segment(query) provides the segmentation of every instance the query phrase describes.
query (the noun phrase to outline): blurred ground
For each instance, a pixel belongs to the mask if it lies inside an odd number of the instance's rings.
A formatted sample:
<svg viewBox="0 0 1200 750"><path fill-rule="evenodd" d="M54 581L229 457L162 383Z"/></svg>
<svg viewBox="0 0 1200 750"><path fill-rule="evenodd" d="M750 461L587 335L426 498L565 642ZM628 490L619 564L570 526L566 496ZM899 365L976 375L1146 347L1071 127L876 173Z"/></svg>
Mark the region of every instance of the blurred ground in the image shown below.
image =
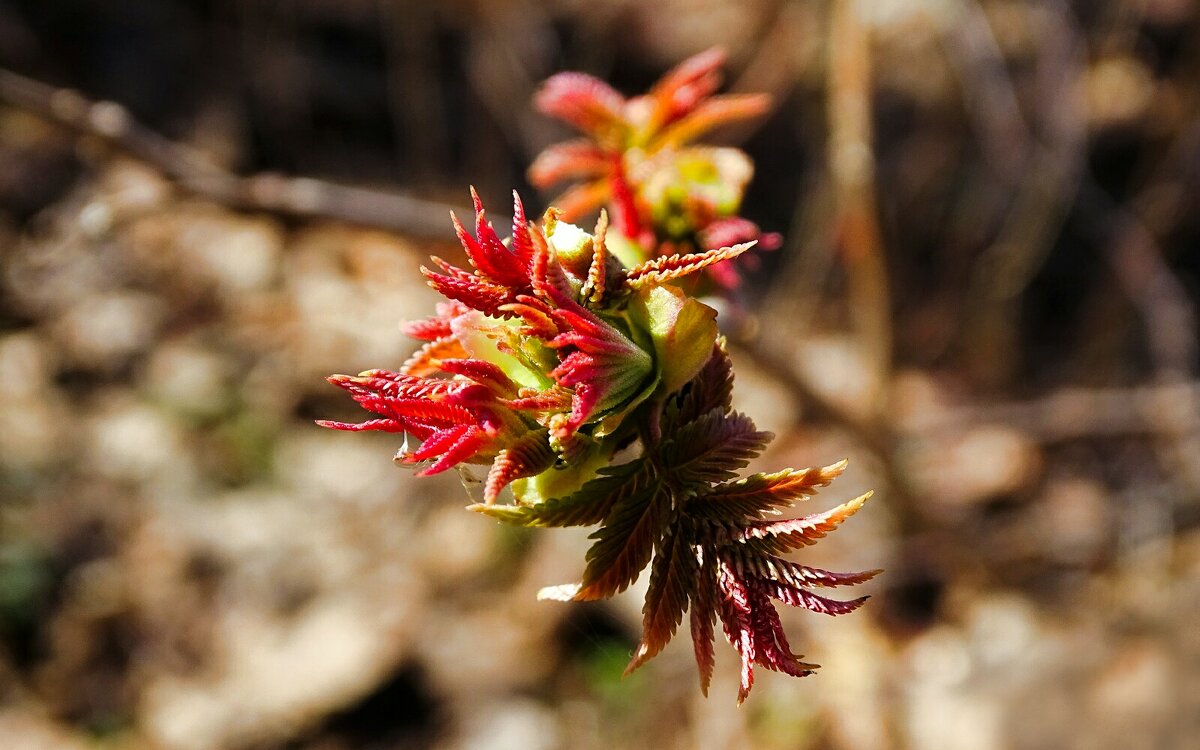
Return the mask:
<svg viewBox="0 0 1200 750"><path fill-rule="evenodd" d="M0 99L0 748L381 750L395 748L1191 748L1200 744L1200 399L1195 308L1200 281L1200 11L1189 0L769 2L615 2L268 0L0 0L0 67L123 105L152 130L201 155L201 168L135 153ZM454 253L448 224L404 195L461 205L471 183L493 204L524 183L522 170L539 148L563 135L528 105L535 83L560 68L587 69L634 93L683 56L720 42L730 51L733 88L773 92L778 107L759 127L730 134L760 165L744 213L789 239L742 292L749 317L734 328L741 407L780 436L762 467L853 461L846 479L812 502L824 507L875 486L878 500L805 560L845 569L887 568L863 611L837 620L785 612L803 652L824 669L803 681L767 673L739 711L732 651L721 653L711 699L700 698L686 636L636 675L618 679L639 632L639 594L589 606L534 602L537 588L574 579L582 567L585 533L512 531L461 510L467 499L456 479L418 480L392 465L393 437L322 432L310 420L353 414L323 375L397 365L410 351L396 321L424 315L434 299L414 271L427 253ZM286 174L372 189L341 203L304 181L308 203L232 197L197 177Z"/></svg>

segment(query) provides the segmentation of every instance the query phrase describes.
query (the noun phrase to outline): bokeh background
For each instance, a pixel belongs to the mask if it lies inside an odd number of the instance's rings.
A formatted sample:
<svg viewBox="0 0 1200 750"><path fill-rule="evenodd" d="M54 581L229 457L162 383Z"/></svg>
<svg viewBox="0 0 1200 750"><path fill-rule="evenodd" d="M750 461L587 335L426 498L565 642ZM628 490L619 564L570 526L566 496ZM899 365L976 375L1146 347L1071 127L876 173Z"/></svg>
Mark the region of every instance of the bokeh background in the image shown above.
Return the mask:
<svg viewBox="0 0 1200 750"><path fill-rule="evenodd" d="M1200 9L1190 0L656 0L459 0L0 0L0 746L6 749L302 750L640 748L882 749L1189 748L1200 746L1200 421L1196 305L1200 279ZM885 568L862 611L836 620L801 611L783 614L796 644L824 669L803 681L763 672L748 703L738 710L733 650L721 651L711 699L700 697L686 633L633 678L619 679L640 627L638 590L596 605L535 602L537 588L577 578L587 531L514 531L462 510L467 496L454 476L419 481L391 464L395 436L323 432L311 419L355 414L324 374L398 365L412 349L395 324L426 313L434 299L415 271L427 253L455 254L445 208L465 205L469 183L499 207L514 186L538 209L551 197L530 190L522 171L539 149L566 134L529 105L536 83L559 69L588 70L635 94L684 57L718 43L730 52L729 88L773 93L776 107L758 124L721 133L758 162L744 214L787 239L741 289L742 316L727 309L741 407L779 436L759 468L853 460L848 475L808 505L820 510L874 486L877 499L804 559L839 569Z"/></svg>

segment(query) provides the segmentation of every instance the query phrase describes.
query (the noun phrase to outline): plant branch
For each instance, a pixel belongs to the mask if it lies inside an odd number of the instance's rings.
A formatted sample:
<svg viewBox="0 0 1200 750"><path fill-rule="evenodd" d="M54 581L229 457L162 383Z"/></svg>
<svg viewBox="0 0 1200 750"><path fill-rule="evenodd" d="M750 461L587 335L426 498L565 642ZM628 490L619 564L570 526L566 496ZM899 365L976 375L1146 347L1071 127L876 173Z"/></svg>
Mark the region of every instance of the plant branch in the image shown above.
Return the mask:
<svg viewBox="0 0 1200 750"><path fill-rule="evenodd" d="M293 177L269 173L241 177L216 164L200 152L168 138L138 122L121 103L91 100L74 90L54 87L0 68L0 100L86 136L97 138L122 152L157 169L183 189L222 204L242 209L269 212L304 218L330 218L423 237L445 237L446 215L453 206L389 191L344 185L306 177Z"/></svg>

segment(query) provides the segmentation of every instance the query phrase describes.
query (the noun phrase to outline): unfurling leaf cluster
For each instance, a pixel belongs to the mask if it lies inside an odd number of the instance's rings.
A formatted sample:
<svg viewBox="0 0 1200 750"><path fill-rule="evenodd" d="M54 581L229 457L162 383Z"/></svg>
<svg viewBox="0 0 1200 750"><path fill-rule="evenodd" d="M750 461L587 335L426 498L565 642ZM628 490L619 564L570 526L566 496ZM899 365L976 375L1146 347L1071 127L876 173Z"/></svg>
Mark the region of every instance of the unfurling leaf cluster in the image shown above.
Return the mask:
<svg viewBox="0 0 1200 750"><path fill-rule="evenodd" d="M488 467L478 511L505 522L527 526L596 526L580 582L545 589L541 599L598 600L623 592L649 567L642 638L628 669L633 670L664 649L688 614L702 688L707 693L713 669L716 624L741 656L740 703L752 688L755 666L802 677L816 668L791 651L775 603L833 615L853 611L865 598L842 601L826 598L811 589L862 583L876 573L834 573L796 563L784 556L821 538L860 508L867 495L816 515L783 520L778 512L826 485L846 467L844 462L821 468L738 476L773 438L731 407L733 373L716 322L717 311L696 295L731 291L740 278L732 263L779 241L737 214L753 166L743 152L691 143L710 128L761 113L770 103L762 96L715 96L723 55L711 50L683 63L644 96L626 100L601 81L576 73L550 78L535 100L541 109L581 130L586 139L553 146L536 162L530 176L539 185L576 181L559 205L532 222L515 192L510 236L501 238L473 191L474 227L450 217L467 263L457 265L436 257L420 272L445 299L430 318L406 323L403 331L423 344L397 371L380 369L328 378L373 416L362 423L320 421L324 427L349 431L378 430L405 435L396 462L420 467L422 477L470 465ZM568 221L600 207L592 232Z"/></svg>
<svg viewBox="0 0 1200 750"><path fill-rule="evenodd" d="M596 526L581 582L545 588L539 598L578 601L608 598L625 590L650 566L641 640L626 672L636 669L664 649L690 609L690 627L702 690L707 694L714 663L714 626L718 621L742 660L739 704L751 690L755 666L803 677L817 668L792 651L774 602L831 615L853 612L866 598L832 600L809 589L853 585L869 580L879 572L836 573L795 563L780 556L818 541L862 507L869 493L822 513L784 520L776 518L781 509L827 485L847 467L844 461L825 467L736 476L773 438L731 407L732 369L720 341L700 374L664 403L658 416L662 438L643 445L641 455L623 464L606 469L571 495L528 505L476 504L470 508L510 524L545 527Z"/></svg>

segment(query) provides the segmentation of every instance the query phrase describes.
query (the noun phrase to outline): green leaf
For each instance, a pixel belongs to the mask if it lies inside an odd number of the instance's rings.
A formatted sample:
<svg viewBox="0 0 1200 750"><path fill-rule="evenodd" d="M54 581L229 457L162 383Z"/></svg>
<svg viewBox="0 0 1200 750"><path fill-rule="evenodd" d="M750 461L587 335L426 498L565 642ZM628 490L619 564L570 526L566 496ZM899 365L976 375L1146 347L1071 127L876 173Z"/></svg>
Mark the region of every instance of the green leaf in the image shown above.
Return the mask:
<svg viewBox="0 0 1200 750"><path fill-rule="evenodd" d="M661 373L660 393L669 394L679 390L699 373L710 357L717 338L716 311L685 294L681 289L668 285L639 290L632 298L628 309L637 326L649 331L655 351L655 359Z"/></svg>
<svg viewBox="0 0 1200 750"><path fill-rule="evenodd" d="M593 435L597 438L603 438L612 434L624 424L625 419L640 406L657 390L662 376L656 373L645 385L640 392L619 408L604 416L593 431Z"/></svg>
<svg viewBox="0 0 1200 750"><path fill-rule="evenodd" d="M518 505L536 505L553 498L565 498L574 494L588 482L599 477L601 470L606 468L611 461L611 451L577 432L571 439L572 444L568 447L552 442L552 447L566 459L566 465L553 467L535 476L514 481L511 486Z"/></svg>
<svg viewBox="0 0 1200 750"><path fill-rule="evenodd" d="M554 384L548 377L524 357L513 356L519 349L519 340L515 341L518 346L514 348L514 338L519 324L515 322L486 316L479 312L472 310L457 316L452 323L454 337L463 347L471 358L480 359L497 365L508 377L521 386L541 390Z"/></svg>

